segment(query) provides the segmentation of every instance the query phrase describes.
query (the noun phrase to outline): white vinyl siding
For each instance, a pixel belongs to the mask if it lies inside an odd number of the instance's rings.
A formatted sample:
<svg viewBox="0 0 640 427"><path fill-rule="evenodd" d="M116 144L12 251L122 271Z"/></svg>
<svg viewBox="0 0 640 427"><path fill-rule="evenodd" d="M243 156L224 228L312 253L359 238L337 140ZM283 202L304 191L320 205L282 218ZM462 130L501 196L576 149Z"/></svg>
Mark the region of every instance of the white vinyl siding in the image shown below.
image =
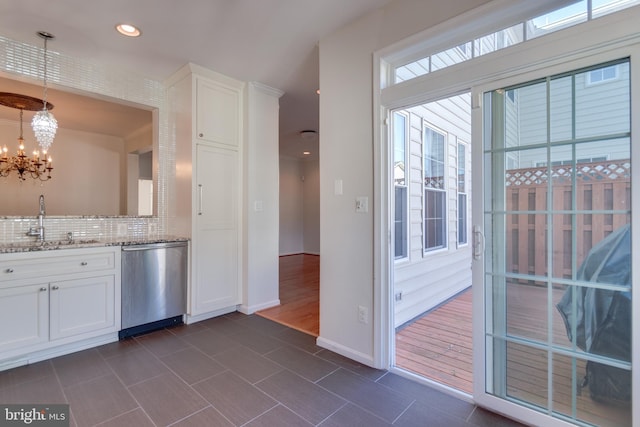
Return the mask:
<svg viewBox="0 0 640 427"><path fill-rule="evenodd" d="M416 106L405 110L409 117L408 169L409 189L409 258L395 266L394 281L395 292L403 294L401 300L395 302L395 326L399 326L454 295L469 286L471 282L471 260L470 245L458 245L458 158L457 147L458 141L470 141L470 94L463 94L435 102ZM445 248L426 252L424 246L423 221L424 196L423 185L423 134L426 126L445 134L445 181L446 221ZM468 145L466 162L468 216L471 212L472 189L470 180L471 168L471 157Z"/></svg>
<svg viewBox="0 0 640 427"><path fill-rule="evenodd" d="M423 177L422 166L423 162L422 155L422 130L423 124L421 116L410 111L410 133L409 137L410 143L410 159L409 208L410 248L410 258L412 261L421 259L423 255L423 235L422 230L423 214Z"/></svg>
<svg viewBox="0 0 640 427"><path fill-rule="evenodd" d="M550 136L552 142L562 141L628 132L628 116L625 116L625 105L628 105L629 97L624 85L629 78L629 68L615 64L619 78L607 80L593 85L588 84L588 72L575 76L575 93L571 93L574 85L570 76L553 80L551 84L552 92L550 100ZM506 102L506 136L507 146L513 146L517 140L519 145L534 145L546 141L547 135L546 91L541 89L547 82L542 81L538 84L514 89L517 93L517 103ZM517 163L506 165L511 168L524 168L540 166L535 160L536 155L533 149L510 153ZM610 141L608 151L608 159L618 159L627 157L625 142ZM552 163L565 161L571 159L571 149L559 147L554 149L554 156ZM596 151L585 149L580 153L581 160L600 156L595 146ZM572 109L573 97L577 106L575 112ZM575 130L572 124L575 113ZM526 120L519 119L527 116Z"/></svg>

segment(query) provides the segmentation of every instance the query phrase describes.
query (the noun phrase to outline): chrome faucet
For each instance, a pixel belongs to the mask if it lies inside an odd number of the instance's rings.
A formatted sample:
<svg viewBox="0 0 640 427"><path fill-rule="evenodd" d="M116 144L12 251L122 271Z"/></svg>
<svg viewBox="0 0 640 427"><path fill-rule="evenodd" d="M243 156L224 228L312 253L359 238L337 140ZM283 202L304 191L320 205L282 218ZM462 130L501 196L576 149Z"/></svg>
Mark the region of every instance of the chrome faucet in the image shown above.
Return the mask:
<svg viewBox="0 0 640 427"><path fill-rule="evenodd" d="M38 242L42 242L45 240L45 236L44 217L46 213L45 210L45 206L44 195L39 195L39 203L38 224L37 228L32 227L27 231L26 236L36 236Z"/></svg>

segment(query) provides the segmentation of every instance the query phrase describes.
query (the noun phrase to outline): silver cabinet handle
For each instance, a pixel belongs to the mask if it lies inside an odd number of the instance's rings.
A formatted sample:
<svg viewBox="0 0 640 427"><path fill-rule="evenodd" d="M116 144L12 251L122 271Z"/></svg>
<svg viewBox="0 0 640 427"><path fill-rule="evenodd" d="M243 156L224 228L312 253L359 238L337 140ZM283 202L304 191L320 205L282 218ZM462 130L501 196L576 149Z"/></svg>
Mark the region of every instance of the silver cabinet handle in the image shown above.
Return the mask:
<svg viewBox="0 0 640 427"><path fill-rule="evenodd" d="M88 265L88 262L84 261L82 263L81 261L81 266L85 266Z"/></svg>
<svg viewBox="0 0 640 427"><path fill-rule="evenodd" d="M198 184L198 192L199 190L198 199L198 215L202 215L203 214L202 210L203 204L203 186L202 184Z"/></svg>
<svg viewBox="0 0 640 427"><path fill-rule="evenodd" d="M56 285L52 286L52 290L58 290L59 288L59 286L54 286Z"/></svg>
<svg viewBox="0 0 640 427"><path fill-rule="evenodd" d="M5 271L5 273L13 273L14 271L15 270L11 268L7 268Z"/></svg>
<svg viewBox="0 0 640 427"><path fill-rule="evenodd" d="M40 291L43 292L47 291L47 288L46 287L42 287L41 286Z"/></svg>
<svg viewBox="0 0 640 427"><path fill-rule="evenodd" d="M203 133L199 133L199 137L202 138L204 136Z"/></svg>

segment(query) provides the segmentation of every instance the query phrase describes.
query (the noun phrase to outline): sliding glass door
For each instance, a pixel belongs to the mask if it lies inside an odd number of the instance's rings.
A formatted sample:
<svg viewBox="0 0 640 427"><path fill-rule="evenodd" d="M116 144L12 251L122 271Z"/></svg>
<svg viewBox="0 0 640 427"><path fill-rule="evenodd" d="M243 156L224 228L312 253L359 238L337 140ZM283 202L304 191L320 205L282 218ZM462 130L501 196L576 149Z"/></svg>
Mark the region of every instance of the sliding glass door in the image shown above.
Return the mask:
<svg viewBox="0 0 640 427"><path fill-rule="evenodd" d="M479 252L484 245L483 287L484 293L484 393L580 425L631 426L632 397L631 376L632 309L631 252L631 116L630 63L628 57L617 60L487 92L482 97L484 196L483 236L475 232L474 253L480 260Z"/></svg>

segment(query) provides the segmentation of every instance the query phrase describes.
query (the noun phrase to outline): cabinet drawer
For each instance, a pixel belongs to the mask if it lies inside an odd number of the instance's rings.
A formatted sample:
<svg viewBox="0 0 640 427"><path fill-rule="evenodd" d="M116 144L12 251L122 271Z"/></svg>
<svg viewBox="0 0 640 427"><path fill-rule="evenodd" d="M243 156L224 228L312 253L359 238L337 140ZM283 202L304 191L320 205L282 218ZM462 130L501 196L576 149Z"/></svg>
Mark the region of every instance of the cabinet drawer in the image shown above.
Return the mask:
<svg viewBox="0 0 640 427"><path fill-rule="evenodd" d="M45 256L35 256L31 253L18 254L21 256L14 256L7 259L0 257L0 282L38 277L47 277L58 275L108 270L113 270L116 265L116 255L114 251L104 251L100 252L84 251L77 253L65 255Z"/></svg>

